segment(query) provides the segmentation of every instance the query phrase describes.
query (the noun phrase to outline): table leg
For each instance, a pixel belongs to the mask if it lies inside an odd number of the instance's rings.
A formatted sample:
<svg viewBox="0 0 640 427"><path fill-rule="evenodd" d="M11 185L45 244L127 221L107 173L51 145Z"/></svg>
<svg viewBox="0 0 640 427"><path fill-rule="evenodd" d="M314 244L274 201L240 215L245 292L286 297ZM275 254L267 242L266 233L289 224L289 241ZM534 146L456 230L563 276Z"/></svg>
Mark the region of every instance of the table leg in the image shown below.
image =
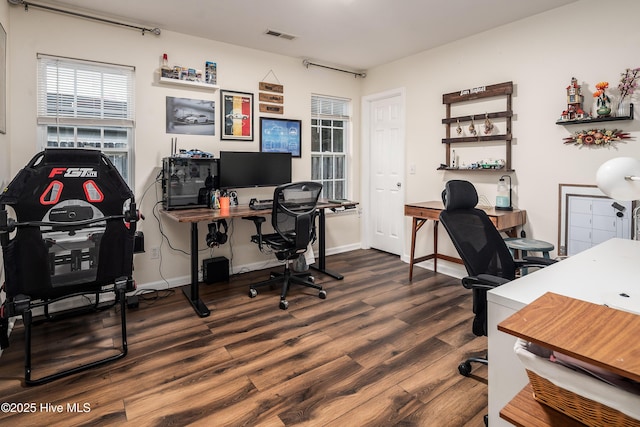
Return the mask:
<svg viewBox="0 0 640 427"><path fill-rule="evenodd" d="M315 263L309 266L314 269L330 276L338 280L342 280L344 277L342 274L328 270L326 268L326 238L325 233L326 229L325 218L325 210L321 208L319 211L319 231L318 240L319 254L318 258L317 265Z"/></svg>
<svg viewBox="0 0 640 427"><path fill-rule="evenodd" d="M438 272L437 271L438 248L438 227L439 221L435 220L434 219L434 223L433 230L434 234L433 238L434 244L433 253L434 273Z"/></svg>
<svg viewBox="0 0 640 427"><path fill-rule="evenodd" d="M197 222L191 222L191 281L190 286L182 288L184 294L187 298L196 312L201 317L206 317L210 315L210 311L206 305L200 300L199 295L198 270L198 229Z"/></svg>
<svg viewBox="0 0 640 427"><path fill-rule="evenodd" d="M417 232L420 227L418 227L418 223L419 219L413 216L412 221L412 226L411 245L410 262L409 281L412 281L414 263L415 255L415 250L416 236Z"/></svg>

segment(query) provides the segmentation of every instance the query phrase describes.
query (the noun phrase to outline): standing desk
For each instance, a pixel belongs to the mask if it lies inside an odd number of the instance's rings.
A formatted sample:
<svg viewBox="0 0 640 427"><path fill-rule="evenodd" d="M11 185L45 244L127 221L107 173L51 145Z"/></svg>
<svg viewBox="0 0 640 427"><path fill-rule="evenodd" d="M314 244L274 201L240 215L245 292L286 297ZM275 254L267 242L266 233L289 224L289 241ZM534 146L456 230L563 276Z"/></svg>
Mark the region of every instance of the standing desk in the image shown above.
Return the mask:
<svg viewBox="0 0 640 427"><path fill-rule="evenodd" d="M437 259L441 259L457 263L463 263L460 259L446 255L439 254L437 250L438 240L438 228L440 211L444 210L444 204L440 201L429 201L425 202L421 202L405 204L404 210L405 216L412 216L412 229L409 280L412 280L414 264L430 259L434 259L434 272L437 272ZM515 209L512 211L503 211L490 207L477 206L477 208L484 210L487 214L494 225L499 231L503 231L511 237L516 237L516 227L523 225L526 221L526 211ZM432 254L427 255L415 258L415 246L417 231L429 220L434 221L433 236L434 245Z"/></svg>
<svg viewBox="0 0 640 427"><path fill-rule="evenodd" d="M612 307L624 307L628 310L640 313L640 281L638 281L638 263L640 259L640 241L614 238L593 247L580 253L491 290L487 293L488 307L488 348L489 370L488 388L489 422L492 427L511 425L499 417L500 410L513 399L528 382L524 367L514 352L516 337L497 330L497 325L505 319L546 293L550 292L597 304L607 304ZM628 294L631 298L619 297L620 292ZM639 346L639 344L630 342L630 345Z"/></svg>
<svg viewBox="0 0 640 427"><path fill-rule="evenodd" d="M178 222L191 224L190 249L191 279L190 287L183 287L183 292L199 316L204 317L209 316L210 310L199 297L198 262L198 223L204 221L210 222L218 220L254 216L265 216L271 214L272 209L256 210L252 209L247 205L232 206L227 210L200 208L172 210L161 210L161 213ZM319 251L317 264L309 266L312 268L339 280L343 279L343 275L326 269L325 210L344 207L351 208L358 204L354 202L335 203L322 200L317 204L319 221L318 246Z"/></svg>

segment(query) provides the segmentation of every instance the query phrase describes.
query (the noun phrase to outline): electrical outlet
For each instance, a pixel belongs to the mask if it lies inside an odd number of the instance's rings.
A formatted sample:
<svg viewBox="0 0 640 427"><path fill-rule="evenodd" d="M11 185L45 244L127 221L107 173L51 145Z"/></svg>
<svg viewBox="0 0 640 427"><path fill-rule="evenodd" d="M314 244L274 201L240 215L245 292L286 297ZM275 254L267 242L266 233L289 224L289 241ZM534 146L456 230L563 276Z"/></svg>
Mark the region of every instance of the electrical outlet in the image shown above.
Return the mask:
<svg viewBox="0 0 640 427"><path fill-rule="evenodd" d="M160 257L160 251L159 247L154 247L150 249L150 258L153 259L159 259Z"/></svg>

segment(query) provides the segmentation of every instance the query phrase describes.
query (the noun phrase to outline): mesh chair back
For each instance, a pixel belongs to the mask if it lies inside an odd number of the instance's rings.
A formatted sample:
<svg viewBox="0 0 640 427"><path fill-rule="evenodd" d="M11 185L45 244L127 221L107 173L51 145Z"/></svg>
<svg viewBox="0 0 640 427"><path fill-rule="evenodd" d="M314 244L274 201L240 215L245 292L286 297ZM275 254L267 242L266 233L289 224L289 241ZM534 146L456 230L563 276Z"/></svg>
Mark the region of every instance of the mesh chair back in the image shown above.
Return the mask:
<svg viewBox="0 0 640 427"><path fill-rule="evenodd" d="M15 213L17 225L15 236L7 243L3 242L4 261L6 272L6 289L8 298L23 293L34 299L47 299L100 287L122 276L131 276L132 269L135 223L125 222L124 212L128 203L134 203L133 194L113 164L100 151L75 149L47 149L34 157L14 178L0 196L0 207L10 206Z"/></svg>
<svg viewBox="0 0 640 427"><path fill-rule="evenodd" d="M455 180L448 181L442 195L445 208L440 215L440 221L447 231L469 275L490 274L511 280L515 279L516 267L512 255L499 232L484 211L476 208L478 197L474 186L469 181Z"/></svg>
<svg viewBox="0 0 640 427"><path fill-rule="evenodd" d="M274 191L272 217L272 225L275 231L286 241L298 250L306 249L309 243L314 238L316 208L319 196L322 189L322 184L308 181L285 184L277 187Z"/></svg>

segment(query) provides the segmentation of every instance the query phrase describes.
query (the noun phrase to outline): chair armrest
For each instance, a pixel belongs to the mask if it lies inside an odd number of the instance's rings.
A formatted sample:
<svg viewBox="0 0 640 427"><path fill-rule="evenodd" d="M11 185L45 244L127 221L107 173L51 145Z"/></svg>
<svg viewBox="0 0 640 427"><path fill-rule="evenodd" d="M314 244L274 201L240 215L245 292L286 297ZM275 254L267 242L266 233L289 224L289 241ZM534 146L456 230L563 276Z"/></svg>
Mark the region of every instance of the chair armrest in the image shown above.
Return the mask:
<svg viewBox="0 0 640 427"><path fill-rule="evenodd" d="M463 278L462 281L463 286L468 289L475 289L490 290L501 285L509 282L511 280L496 276L485 274L481 274L477 276L468 276Z"/></svg>
<svg viewBox="0 0 640 427"><path fill-rule="evenodd" d="M538 257L528 256L523 258L524 263L530 266L534 264L541 266L547 266L555 263L559 261L558 260L541 257Z"/></svg>
<svg viewBox="0 0 640 427"><path fill-rule="evenodd" d="M259 250L262 251L262 243L263 245L262 236L262 228L261 230L262 225L266 220L266 218L262 216L245 216L241 219L253 221L256 228L256 235L252 237L252 241L258 244Z"/></svg>

